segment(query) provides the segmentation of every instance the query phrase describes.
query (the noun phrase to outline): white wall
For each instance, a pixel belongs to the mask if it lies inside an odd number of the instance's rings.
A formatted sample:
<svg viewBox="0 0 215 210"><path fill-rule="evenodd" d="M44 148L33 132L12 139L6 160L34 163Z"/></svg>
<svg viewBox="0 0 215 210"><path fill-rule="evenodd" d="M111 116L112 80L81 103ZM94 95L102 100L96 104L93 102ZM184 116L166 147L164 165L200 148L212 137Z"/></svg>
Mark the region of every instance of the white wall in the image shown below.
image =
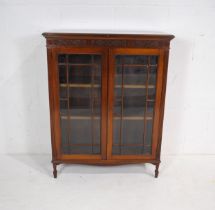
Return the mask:
<svg viewBox="0 0 215 210"><path fill-rule="evenodd" d="M41 36L41 32L57 30L67 30L79 32L123 32L140 33L144 31L158 31L175 34L176 38L172 41L170 57L163 139L163 154L201 153L208 154L215 154L215 55L214 51L215 47L215 0L129 0L55 0L0 0L0 36L1 40L0 63L0 153L50 153L50 137L46 58L45 39Z"/></svg>

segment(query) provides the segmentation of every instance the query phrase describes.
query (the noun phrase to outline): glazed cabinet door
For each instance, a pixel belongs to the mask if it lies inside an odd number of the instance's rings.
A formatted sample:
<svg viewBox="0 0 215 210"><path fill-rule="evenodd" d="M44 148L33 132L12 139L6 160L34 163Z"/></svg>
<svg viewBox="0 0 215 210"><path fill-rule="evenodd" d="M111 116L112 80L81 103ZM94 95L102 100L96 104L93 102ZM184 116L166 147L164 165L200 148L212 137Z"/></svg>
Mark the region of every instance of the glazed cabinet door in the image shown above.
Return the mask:
<svg viewBox="0 0 215 210"><path fill-rule="evenodd" d="M106 159L106 136L107 88L107 59L106 52L102 49L71 49L67 49L57 49L53 50L54 70L53 75L55 87L54 86L55 116L55 142L57 158L64 159Z"/></svg>
<svg viewBox="0 0 215 210"><path fill-rule="evenodd" d="M158 139L158 132L159 112L162 84L163 60L163 53L158 49L112 49L110 52L109 78L108 117L108 159L151 159L155 158Z"/></svg>

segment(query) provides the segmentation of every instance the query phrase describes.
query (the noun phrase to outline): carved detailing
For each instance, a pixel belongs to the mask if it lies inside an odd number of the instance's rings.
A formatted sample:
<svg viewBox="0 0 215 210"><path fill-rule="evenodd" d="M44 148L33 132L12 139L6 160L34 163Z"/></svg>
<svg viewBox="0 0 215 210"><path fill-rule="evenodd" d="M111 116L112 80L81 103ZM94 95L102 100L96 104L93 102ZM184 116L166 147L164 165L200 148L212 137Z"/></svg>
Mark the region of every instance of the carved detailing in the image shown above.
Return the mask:
<svg viewBox="0 0 215 210"><path fill-rule="evenodd" d="M61 39L63 40L57 39L59 40L47 40L47 44L49 48L50 45L50 47L61 46L78 46L76 47L82 46L86 46L87 44L87 40L79 40L81 39L73 40L67 40Z"/></svg>
<svg viewBox="0 0 215 210"><path fill-rule="evenodd" d="M165 47L165 42L163 41L155 40L151 41L153 40L132 40L128 42L129 46L132 47L150 48L161 48Z"/></svg>
<svg viewBox="0 0 215 210"><path fill-rule="evenodd" d="M48 39L47 42L47 47L50 48L58 47L62 46L67 47L127 47L127 48L132 47L139 48L137 47L144 48L169 48L169 42L164 40L128 40L108 39L94 39L90 40L84 39Z"/></svg>
<svg viewBox="0 0 215 210"><path fill-rule="evenodd" d="M117 46L125 47L126 45L126 40L105 40L99 39L101 40L91 40L91 44L90 42L91 45L99 46L114 47L119 47Z"/></svg>

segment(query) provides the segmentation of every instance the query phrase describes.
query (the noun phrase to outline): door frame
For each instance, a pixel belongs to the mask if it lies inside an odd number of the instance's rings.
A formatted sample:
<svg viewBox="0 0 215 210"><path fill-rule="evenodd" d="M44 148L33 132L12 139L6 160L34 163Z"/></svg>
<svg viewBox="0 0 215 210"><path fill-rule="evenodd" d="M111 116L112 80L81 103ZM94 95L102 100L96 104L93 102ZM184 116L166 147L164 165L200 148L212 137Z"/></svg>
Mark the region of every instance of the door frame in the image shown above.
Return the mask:
<svg viewBox="0 0 215 210"><path fill-rule="evenodd" d="M108 60L108 53L107 49L103 47L95 48L87 48L69 47L71 48L63 47L59 47L55 48L49 49L48 54L48 62L49 66L48 70L49 76L49 93L50 101L51 133L53 153L53 160L67 160L65 161L74 160L105 160L107 155L107 95L107 88L108 70L107 66ZM77 54L101 54L102 59L101 66L102 73L101 80L101 111L100 142L100 148L101 154L96 155L90 154L72 154L70 155L66 154L62 154L61 149L61 137L60 114L59 80L58 73L58 61L57 55L62 53Z"/></svg>
<svg viewBox="0 0 215 210"><path fill-rule="evenodd" d="M160 108L161 102L162 104L161 97L162 93L163 77L164 72L163 69L163 65L164 51L161 49L148 49L128 48L109 48L109 65L108 73L109 71L108 80L108 124L107 122L108 127L107 134L108 134L107 139L107 159L110 160L149 160L156 159L156 154L159 137L159 124L161 115ZM152 141L152 154L148 155L112 155L113 135L113 119L114 97L114 87L115 65L115 59L114 59L116 55L155 55L159 56L157 72L156 89L155 103L153 120Z"/></svg>

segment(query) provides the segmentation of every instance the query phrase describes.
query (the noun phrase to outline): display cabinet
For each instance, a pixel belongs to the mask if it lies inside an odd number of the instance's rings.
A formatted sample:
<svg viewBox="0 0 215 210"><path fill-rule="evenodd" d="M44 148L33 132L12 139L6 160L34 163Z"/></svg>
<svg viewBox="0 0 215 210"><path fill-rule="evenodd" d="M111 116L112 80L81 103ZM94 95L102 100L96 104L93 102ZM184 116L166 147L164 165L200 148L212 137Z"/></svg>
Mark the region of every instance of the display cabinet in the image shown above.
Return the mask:
<svg viewBox="0 0 215 210"><path fill-rule="evenodd" d="M69 163L109 165L135 163L151 163L156 166L155 177L158 177L158 170L160 162L160 156L164 107L169 49L170 40L174 38L174 35L142 34L135 35L121 34L85 34L63 33L43 33L46 39L47 47L49 90L52 154L53 172L55 179L57 176L57 164Z"/></svg>

